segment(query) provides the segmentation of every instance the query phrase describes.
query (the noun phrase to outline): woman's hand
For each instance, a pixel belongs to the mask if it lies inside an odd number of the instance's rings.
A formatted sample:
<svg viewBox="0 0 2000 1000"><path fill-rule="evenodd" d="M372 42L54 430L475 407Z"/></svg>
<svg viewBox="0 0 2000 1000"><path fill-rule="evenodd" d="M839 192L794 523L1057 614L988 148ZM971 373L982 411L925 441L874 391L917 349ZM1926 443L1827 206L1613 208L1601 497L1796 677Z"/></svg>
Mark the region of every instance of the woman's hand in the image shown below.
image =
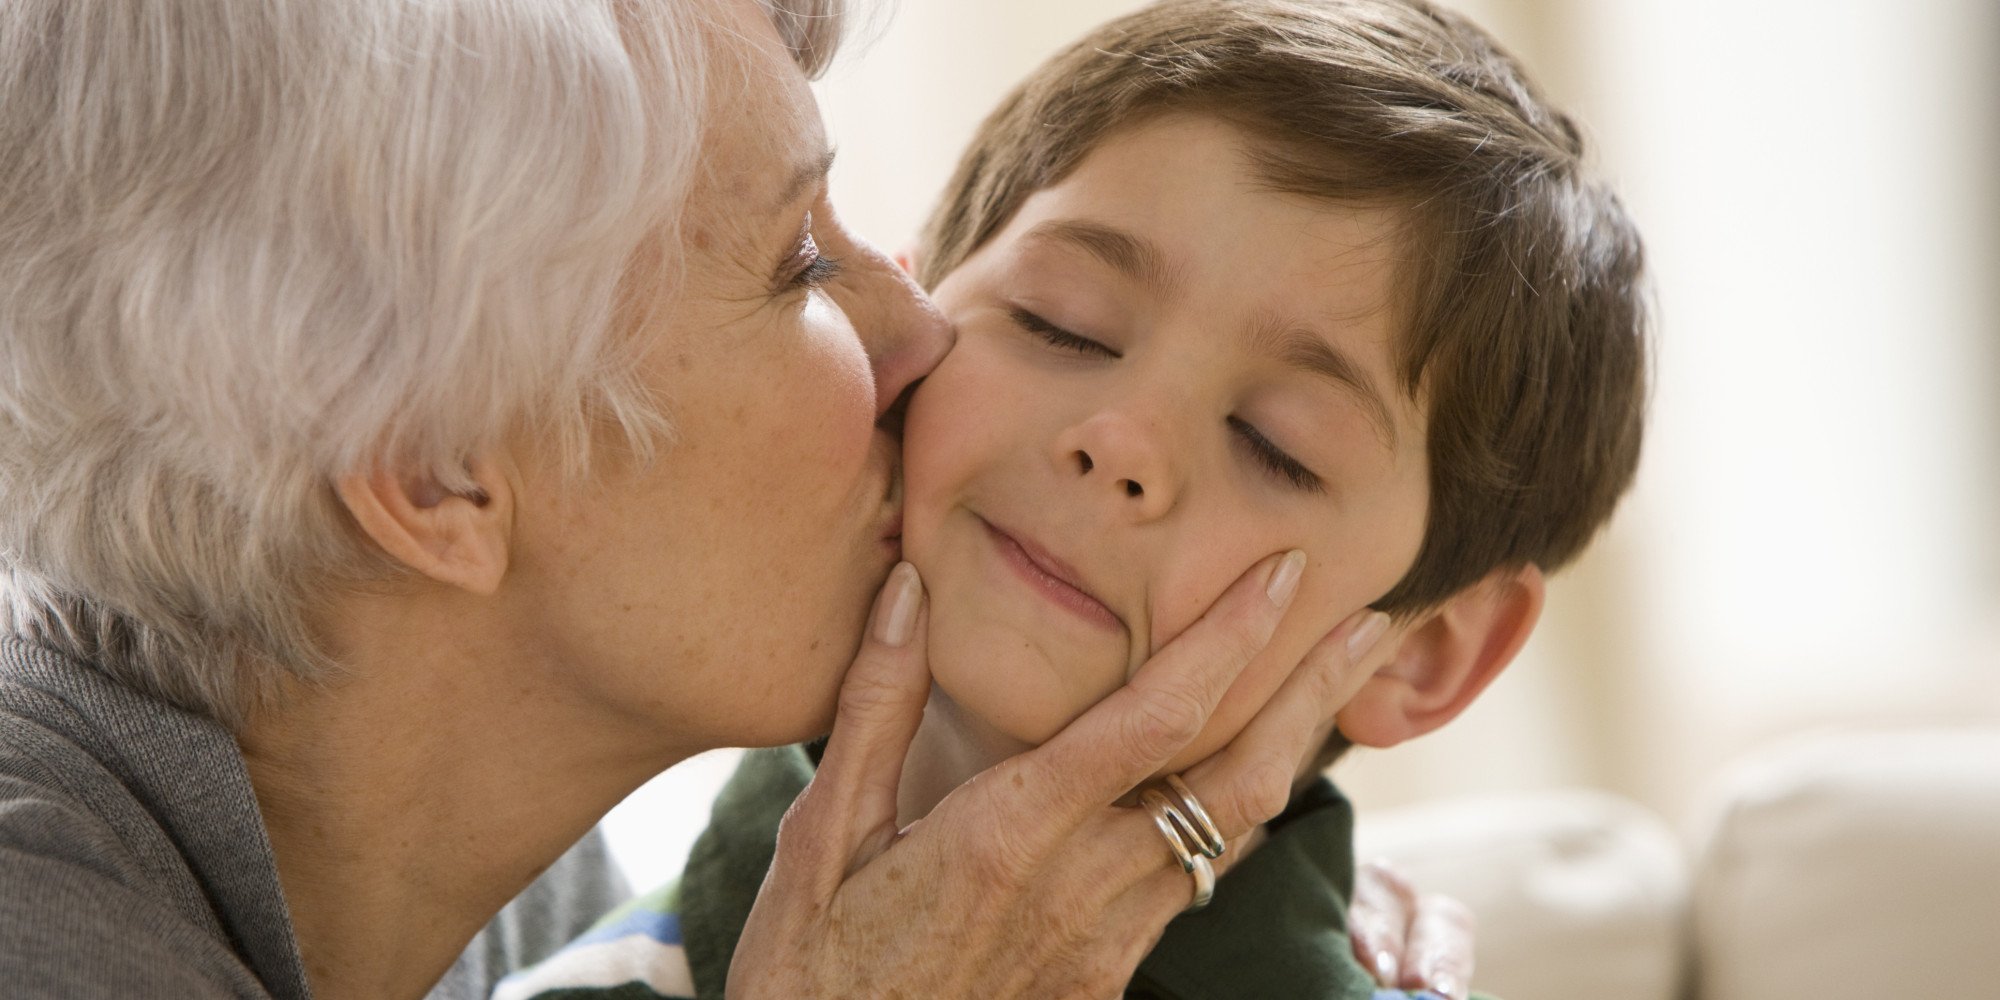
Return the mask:
<svg viewBox="0 0 2000 1000"><path fill-rule="evenodd" d="M924 651L925 608L914 568L899 565L878 600L867 638L843 686L836 726L815 779L793 805L780 829L775 860L736 950L728 981L731 997L1115 997L1171 918L1189 903L1191 887L1146 811L1112 805L1193 740L1232 681L1267 643L1297 587L1303 556L1266 558L1230 587L1201 620L1151 658L1126 684L1041 747L1000 763L958 788L920 822L896 830L896 796L903 760L920 721L930 682ZM1369 612L1360 613L1326 636L1230 746L1183 775L1232 844L1281 810L1318 725L1331 715L1350 666L1345 640Z"/></svg>
<svg viewBox="0 0 2000 1000"><path fill-rule="evenodd" d="M1383 987L1428 990L1454 1000L1466 1000L1474 962L1475 920L1470 910L1454 898L1433 893L1421 895L1405 877L1383 862L1368 862L1357 870L1355 898L1350 913L1350 938L1356 956Z"/></svg>

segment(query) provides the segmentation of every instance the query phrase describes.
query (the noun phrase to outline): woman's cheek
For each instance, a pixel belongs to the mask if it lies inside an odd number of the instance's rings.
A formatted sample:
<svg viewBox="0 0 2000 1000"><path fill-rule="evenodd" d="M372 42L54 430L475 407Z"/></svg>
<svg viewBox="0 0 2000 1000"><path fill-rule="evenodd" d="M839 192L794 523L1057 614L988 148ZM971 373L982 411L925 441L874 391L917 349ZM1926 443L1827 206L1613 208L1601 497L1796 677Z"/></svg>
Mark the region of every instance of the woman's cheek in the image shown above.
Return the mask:
<svg viewBox="0 0 2000 1000"><path fill-rule="evenodd" d="M816 342L817 363L804 380L808 386L818 385L825 398L814 408L797 407L798 412L821 414L821 426L845 435L852 450L865 452L873 435L877 405L873 367L865 347L848 318L825 297L815 294L805 307L803 318L810 338Z"/></svg>

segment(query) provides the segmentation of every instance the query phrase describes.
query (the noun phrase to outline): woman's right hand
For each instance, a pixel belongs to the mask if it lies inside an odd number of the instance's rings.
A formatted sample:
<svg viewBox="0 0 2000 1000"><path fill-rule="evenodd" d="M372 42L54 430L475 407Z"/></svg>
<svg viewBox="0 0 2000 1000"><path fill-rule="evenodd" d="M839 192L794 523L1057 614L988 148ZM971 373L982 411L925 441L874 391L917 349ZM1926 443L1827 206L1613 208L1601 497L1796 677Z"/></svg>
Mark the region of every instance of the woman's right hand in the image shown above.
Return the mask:
<svg viewBox="0 0 2000 1000"><path fill-rule="evenodd" d="M774 861L736 950L727 985L731 997L1115 997L1172 918L1189 903L1191 886L1146 811L1112 804L1156 772L1195 737L1232 681L1268 642L1296 588L1304 557L1270 557L1245 573L1194 626L1156 653L1122 688L1081 716L1046 744L978 774L905 831L894 825L900 771L929 693L923 594L914 567L898 566L878 599L867 637L843 685L835 728L815 779L794 803L781 827ZM1232 844L1281 810L1318 725L1332 714L1351 666L1346 642L1366 610L1329 633L1231 744L1182 775ZM1241 854L1232 848L1216 867Z"/></svg>

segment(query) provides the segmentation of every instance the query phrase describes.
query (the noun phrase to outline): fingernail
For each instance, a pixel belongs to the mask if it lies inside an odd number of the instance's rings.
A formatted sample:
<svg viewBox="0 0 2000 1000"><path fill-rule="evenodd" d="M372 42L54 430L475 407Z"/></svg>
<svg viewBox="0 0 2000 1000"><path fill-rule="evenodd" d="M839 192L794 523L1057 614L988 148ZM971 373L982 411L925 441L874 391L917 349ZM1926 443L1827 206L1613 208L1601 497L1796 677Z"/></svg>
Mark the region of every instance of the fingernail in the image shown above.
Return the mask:
<svg viewBox="0 0 2000 1000"><path fill-rule="evenodd" d="M1282 608L1287 605L1296 591L1306 559L1302 550L1291 550L1273 572L1267 587L1267 595L1273 605Z"/></svg>
<svg viewBox="0 0 2000 1000"><path fill-rule="evenodd" d="M1390 623L1390 619L1387 614L1377 611L1369 614L1356 628L1347 641L1347 652L1350 663L1358 662L1368 654L1379 641Z"/></svg>
<svg viewBox="0 0 2000 1000"><path fill-rule="evenodd" d="M1376 952L1375 963L1377 967L1376 972L1382 984L1393 988L1399 985L1400 971L1398 959L1392 952L1385 950Z"/></svg>
<svg viewBox="0 0 2000 1000"><path fill-rule="evenodd" d="M917 571L909 562L901 562L892 571L880 595L873 613L872 634L878 643L891 647L902 647L908 643L913 633L918 605L921 595L921 584Z"/></svg>
<svg viewBox="0 0 2000 1000"><path fill-rule="evenodd" d="M1449 1000L1460 996L1458 985L1453 978L1448 975L1437 975L1432 977L1428 986L1429 991Z"/></svg>

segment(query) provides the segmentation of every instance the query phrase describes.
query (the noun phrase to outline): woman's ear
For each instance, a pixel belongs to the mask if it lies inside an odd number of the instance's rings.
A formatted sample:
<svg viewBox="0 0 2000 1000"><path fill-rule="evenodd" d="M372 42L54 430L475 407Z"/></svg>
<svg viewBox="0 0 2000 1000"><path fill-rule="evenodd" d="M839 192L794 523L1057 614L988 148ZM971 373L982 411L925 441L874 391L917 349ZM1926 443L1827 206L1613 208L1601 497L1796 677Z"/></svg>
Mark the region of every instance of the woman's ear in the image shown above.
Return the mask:
<svg viewBox="0 0 2000 1000"><path fill-rule="evenodd" d="M1435 730L1461 713L1519 652L1537 621L1545 598L1545 582L1539 567L1531 566L1497 570L1398 632L1397 644L1388 661L1371 676L1337 716L1339 731L1355 744L1386 748Z"/></svg>
<svg viewBox="0 0 2000 1000"><path fill-rule="evenodd" d="M514 499L512 486L496 462L476 457L466 463L467 485L454 491L447 489L429 475L409 477L384 469L342 477L335 485L336 493L362 531L389 556L414 571L437 582L484 596L495 592L508 567Z"/></svg>
<svg viewBox="0 0 2000 1000"><path fill-rule="evenodd" d="M894 262L907 274L913 277L917 274L918 264L918 251L914 243L905 246L893 255Z"/></svg>

